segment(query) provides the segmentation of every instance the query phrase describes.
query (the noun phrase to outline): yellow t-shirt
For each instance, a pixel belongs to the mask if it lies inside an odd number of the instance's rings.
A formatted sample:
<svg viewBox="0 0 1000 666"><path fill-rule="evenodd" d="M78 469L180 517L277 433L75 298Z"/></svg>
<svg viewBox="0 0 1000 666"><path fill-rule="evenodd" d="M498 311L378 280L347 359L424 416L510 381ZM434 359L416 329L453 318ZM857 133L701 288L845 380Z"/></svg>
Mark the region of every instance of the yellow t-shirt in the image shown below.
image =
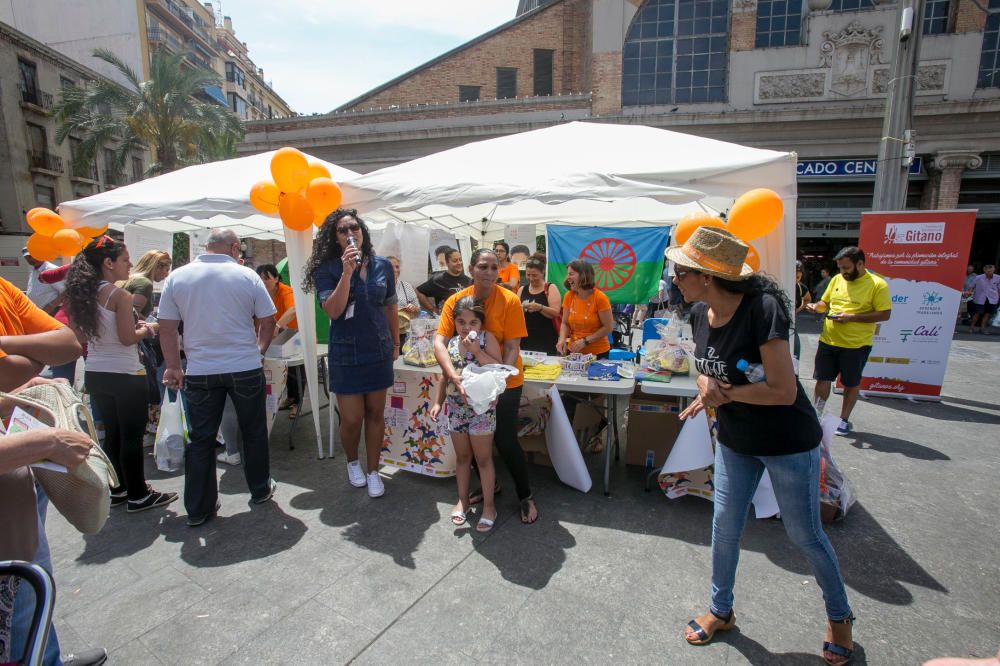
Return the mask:
<svg viewBox="0 0 1000 666"><path fill-rule="evenodd" d="M892 309L889 289L885 280L866 270L866 274L853 281L848 281L840 274L834 275L820 299L828 304L830 313L859 314L875 311L884 311ZM876 323L849 322L837 323L826 317L819 340L831 346L854 349L872 345Z"/></svg>

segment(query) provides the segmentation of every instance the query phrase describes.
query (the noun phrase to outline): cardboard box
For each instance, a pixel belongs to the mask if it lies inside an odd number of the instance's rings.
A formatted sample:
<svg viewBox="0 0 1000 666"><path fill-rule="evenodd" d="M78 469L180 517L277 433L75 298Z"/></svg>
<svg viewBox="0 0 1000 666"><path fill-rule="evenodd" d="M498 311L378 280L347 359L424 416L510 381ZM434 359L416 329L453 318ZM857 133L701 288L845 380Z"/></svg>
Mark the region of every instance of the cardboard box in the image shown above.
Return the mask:
<svg viewBox="0 0 1000 666"><path fill-rule="evenodd" d="M519 437L519 442L529 463L552 467L552 463L547 453L547 444L544 435L534 435L530 436Z"/></svg>
<svg viewBox="0 0 1000 666"><path fill-rule="evenodd" d="M679 400L672 396L654 396L643 394L641 398L632 397L627 415L625 463L655 469L662 466L670 452L680 430L679 411Z"/></svg>

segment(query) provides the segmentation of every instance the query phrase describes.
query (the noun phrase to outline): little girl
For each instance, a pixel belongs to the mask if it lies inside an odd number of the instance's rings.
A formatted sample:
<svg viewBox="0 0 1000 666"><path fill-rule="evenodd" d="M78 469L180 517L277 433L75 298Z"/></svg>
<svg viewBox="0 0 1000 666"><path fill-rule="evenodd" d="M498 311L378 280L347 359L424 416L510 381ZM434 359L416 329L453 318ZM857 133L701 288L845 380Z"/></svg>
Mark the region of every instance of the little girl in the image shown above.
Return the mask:
<svg viewBox="0 0 1000 666"><path fill-rule="evenodd" d="M430 414L432 419L437 420L446 399L452 442L455 448L457 460L456 476L459 494L459 500L451 514L453 525L460 526L465 524L469 504L471 465L474 453L483 490L483 511L476 528L477 532L489 532L498 518L494 503L495 472L492 457L493 437L496 426L496 412L493 404L485 414L476 414L459 389L443 380L439 385L438 393ZM457 335L449 341L448 351L457 370L471 364L482 365L502 362L499 344L495 337L485 330L485 311L481 302L469 296L458 299L452 311Z"/></svg>

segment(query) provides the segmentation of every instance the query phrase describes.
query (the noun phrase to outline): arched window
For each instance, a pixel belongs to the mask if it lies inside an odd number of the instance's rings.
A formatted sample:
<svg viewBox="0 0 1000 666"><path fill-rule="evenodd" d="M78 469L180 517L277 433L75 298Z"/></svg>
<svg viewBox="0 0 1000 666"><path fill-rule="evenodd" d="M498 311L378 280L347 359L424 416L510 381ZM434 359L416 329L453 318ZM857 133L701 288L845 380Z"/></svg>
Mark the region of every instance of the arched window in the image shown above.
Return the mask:
<svg viewBox="0 0 1000 666"><path fill-rule="evenodd" d="M719 102L726 99L728 48L729 0L648 0L637 13L627 34L623 49L622 106L686 103Z"/></svg>

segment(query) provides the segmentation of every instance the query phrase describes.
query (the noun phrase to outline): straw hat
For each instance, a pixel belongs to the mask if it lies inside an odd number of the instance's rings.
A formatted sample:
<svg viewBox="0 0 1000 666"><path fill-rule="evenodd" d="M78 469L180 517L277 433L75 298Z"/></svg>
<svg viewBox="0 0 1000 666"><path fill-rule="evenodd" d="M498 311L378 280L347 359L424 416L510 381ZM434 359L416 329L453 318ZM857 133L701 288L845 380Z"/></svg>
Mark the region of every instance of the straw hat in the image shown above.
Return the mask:
<svg viewBox="0 0 1000 666"><path fill-rule="evenodd" d="M667 249L666 257L677 265L693 269L706 274L730 280L744 280L754 273L753 268L744 263L749 249L747 245L727 231L717 228L699 227L682 246L673 246Z"/></svg>

